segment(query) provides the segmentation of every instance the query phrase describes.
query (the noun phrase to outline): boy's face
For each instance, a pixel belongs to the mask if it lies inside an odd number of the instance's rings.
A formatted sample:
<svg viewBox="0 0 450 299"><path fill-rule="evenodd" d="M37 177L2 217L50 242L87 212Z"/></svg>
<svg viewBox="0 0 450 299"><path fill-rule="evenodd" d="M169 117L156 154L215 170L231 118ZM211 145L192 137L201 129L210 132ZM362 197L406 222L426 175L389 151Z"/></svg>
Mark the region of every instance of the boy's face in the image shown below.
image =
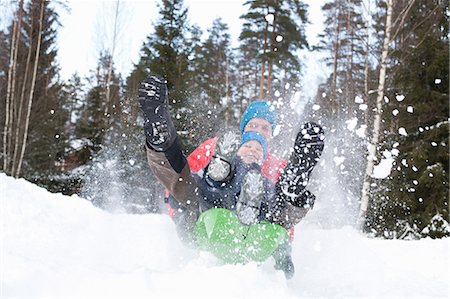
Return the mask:
<svg viewBox="0 0 450 299"><path fill-rule="evenodd" d="M260 118L252 118L247 124L244 128L244 132L256 132L261 134L267 141L271 139L272 137L273 132L272 131L272 127L271 123L264 119Z"/></svg>
<svg viewBox="0 0 450 299"><path fill-rule="evenodd" d="M237 156L239 156L243 161L243 162L247 164L256 163L260 165L264 162L264 154L262 145L257 141L255 140L250 140L241 146L237 152Z"/></svg>

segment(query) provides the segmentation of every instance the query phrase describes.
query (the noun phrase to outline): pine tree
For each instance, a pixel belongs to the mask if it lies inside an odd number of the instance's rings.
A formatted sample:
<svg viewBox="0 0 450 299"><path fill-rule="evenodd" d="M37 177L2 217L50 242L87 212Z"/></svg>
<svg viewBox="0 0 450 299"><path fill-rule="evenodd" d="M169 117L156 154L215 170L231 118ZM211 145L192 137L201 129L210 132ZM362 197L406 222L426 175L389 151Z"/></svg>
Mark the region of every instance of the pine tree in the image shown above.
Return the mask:
<svg viewBox="0 0 450 299"><path fill-rule="evenodd" d="M187 108L189 105L189 96L188 92L190 87L192 75L189 66L189 56L192 51L192 47L196 45L195 39L197 38L192 32L187 20L187 16L188 10L184 6L183 0L163 0L158 4L159 10L159 18L156 22L153 32L149 34L141 50L141 56L138 63L127 80L127 89L129 94L135 94L139 84L144 78L150 74L155 74L160 75L167 79L168 84L171 112L172 118L186 148L192 149L189 143L188 133L186 130L186 125L194 112Z"/></svg>
<svg viewBox="0 0 450 299"><path fill-rule="evenodd" d="M109 69L111 57L103 53L99 60L96 68L87 79L89 83L90 87L87 92L81 114L76 129L76 135L78 139L87 139L95 151L99 151L104 143L106 143L106 131L113 129L118 124L117 119L120 114L121 80L119 76L115 72L114 68L112 69L109 89L110 91L110 99L107 103L106 98L107 91L106 84L109 76Z"/></svg>
<svg viewBox="0 0 450 299"><path fill-rule="evenodd" d="M337 1L330 1L323 5L322 9L326 17L324 33L319 35L321 41L318 48L328 51L331 54L326 58L327 64L331 67L332 71L330 78L329 91L327 97L331 105L323 105L323 109L331 109L327 115L339 118L356 116L357 108L355 101L355 96L361 97L364 93L364 62L366 54L365 44L367 40L366 26L363 19L362 12L362 0L356 0L349 1L341 0Z"/></svg>
<svg viewBox="0 0 450 299"><path fill-rule="evenodd" d="M398 152L389 180L379 182L379 194L373 198L373 202L367 227L377 235L382 235L385 231L392 237L407 238L449 236L448 180L449 165L448 142L449 130L448 119L449 109L448 105L449 85L448 1L436 1L431 0L409 3L397 2L396 13L407 13L398 18L394 32L395 47L392 53L392 67L389 71L393 74L387 96L389 100L384 111L385 126L384 147L389 150L393 148Z"/></svg>
<svg viewBox="0 0 450 299"><path fill-rule="evenodd" d="M253 60L257 60L258 69L256 71L259 76L259 98L272 98L276 90L283 93L285 89L285 84L290 83L293 87L299 82L301 71L301 65L297 51L308 46L304 31L304 26L307 21L306 12L306 5L297 0L284 1L268 0L251 0L244 3L249 6L248 12L240 17L245 19L240 37L241 42L246 51L253 50ZM249 60L241 63L246 63L255 64ZM254 45L260 45L256 49Z"/></svg>
<svg viewBox="0 0 450 299"><path fill-rule="evenodd" d="M233 105L233 88L232 84L233 78L233 56L231 48L230 36L228 32L228 26L220 19L215 19L212 26L208 31L208 38L196 48L191 64L196 78L192 80L194 88L190 91L191 99L190 108L196 111L197 118L192 119L193 130L197 131L198 134L192 134L197 143L204 141L205 136L214 136L217 132L217 128L230 126L232 119L231 109Z"/></svg>
<svg viewBox="0 0 450 299"><path fill-rule="evenodd" d="M333 161L327 161L339 184L342 188L343 200L334 202L335 204L356 209L361 190L365 158L365 141L356 130L367 124L365 114L369 100L366 96L365 83L365 71L366 59L368 55L366 45L368 41L367 26L364 21L362 1L358 0L347 1L342 0L328 1L321 7L325 17L325 28L323 33L319 34L320 42L315 48L323 50L327 54L325 61L331 70L331 74L319 89L314 103L321 108L315 114L326 128L327 136L327 143L333 150Z"/></svg>

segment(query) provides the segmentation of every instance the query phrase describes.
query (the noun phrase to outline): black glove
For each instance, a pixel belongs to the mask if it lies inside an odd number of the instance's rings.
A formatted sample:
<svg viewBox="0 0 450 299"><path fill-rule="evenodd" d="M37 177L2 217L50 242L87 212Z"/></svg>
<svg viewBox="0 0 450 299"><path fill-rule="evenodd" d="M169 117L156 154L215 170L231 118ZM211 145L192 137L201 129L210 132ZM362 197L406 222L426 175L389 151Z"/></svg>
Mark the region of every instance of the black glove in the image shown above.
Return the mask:
<svg viewBox="0 0 450 299"><path fill-rule="evenodd" d="M139 93L139 103L144 116L144 129L148 145L158 151L166 151L174 142L177 136L177 133L171 120L167 103L168 93L166 80L158 76L149 76L140 84Z"/></svg>

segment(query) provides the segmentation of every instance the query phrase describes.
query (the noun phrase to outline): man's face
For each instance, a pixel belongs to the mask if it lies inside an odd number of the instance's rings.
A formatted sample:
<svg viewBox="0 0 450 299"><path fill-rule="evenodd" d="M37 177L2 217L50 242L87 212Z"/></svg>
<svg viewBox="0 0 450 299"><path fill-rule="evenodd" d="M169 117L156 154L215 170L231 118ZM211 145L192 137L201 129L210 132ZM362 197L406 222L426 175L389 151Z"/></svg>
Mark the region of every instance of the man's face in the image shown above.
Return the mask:
<svg viewBox="0 0 450 299"><path fill-rule="evenodd" d="M264 136L265 140L270 140L272 137L273 132L272 131L272 127L271 123L264 119L260 118L252 118L247 124L244 128L244 132L255 132L259 133Z"/></svg>
<svg viewBox="0 0 450 299"><path fill-rule="evenodd" d="M241 146L237 152L237 156L239 156L243 161L243 162L247 164L256 163L260 165L264 162L264 153L262 145L257 141L255 140L250 140Z"/></svg>

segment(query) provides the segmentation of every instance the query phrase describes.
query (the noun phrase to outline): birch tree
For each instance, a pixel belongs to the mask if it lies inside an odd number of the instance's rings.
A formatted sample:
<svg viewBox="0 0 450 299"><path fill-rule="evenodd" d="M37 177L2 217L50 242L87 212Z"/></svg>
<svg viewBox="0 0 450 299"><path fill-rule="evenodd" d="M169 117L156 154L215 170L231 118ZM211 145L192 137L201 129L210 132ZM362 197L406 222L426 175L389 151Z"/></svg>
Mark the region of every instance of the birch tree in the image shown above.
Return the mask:
<svg viewBox="0 0 450 299"><path fill-rule="evenodd" d="M28 132L29 127L31 110L33 101L34 93L36 82L36 78L40 55L40 51L42 39L43 24L44 12L44 1L46 0L41 0L40 7L40 13L38 29L38 34L37 43L34 61L33 72L31 80L31 85L28 100L27 110L26 114L25 123L25 127L23 133L21 150L19 158L17 165L17 169L13 169L13 174L17 179L20 173L23 161L25 150L27 144Z"/></svg>
<svg viewBox="0 0 450 299"><path fill-rule="evenodd" d="M0 73L6 74L5 87L9 84L9 91L8 95L0 93L0 101L5 104L9 103L9 112L4 114L5 120L9 116L4 137L2 144L3 152L7 149L4 157L8 162L3 165L6 172L16 177L28 177L39 174L43 181L50 172L55 171L54 160L56 153L62 149L64 130L63 126L65 115L60 108L62 104L59 97L61 86L57 77L58 67L56 63L56 50L55 46L58 17L48 1L36 0L27 2L23 1L23 6L15 16L13 21L16 25L17 30L14 30L14 24L10 25L7 35L9 40L15 43L9 43L16 51L9 51L8 59L15 62L2 67ZM19 22L21 29L17 28Z"/></svg>
<svg viewBox="0 0 450 299"><path fill-rule="evenodd" d="M10 57L7 78L5 116L5 121L3 137L3 160L4 158L3 168L6 173L11 173L12 169L11 162L13 162L12 157L13 153L12 149L12 138L14 111L14 103L16 84L16 80L17 60L19 45L21 27L23 11L23 1L19 1L16 16L13 20L12 33L10 48Z"/></svg>
<svg viewBox="0 0 450 299"><path fill-rule="evenodd" d="M379 143L381 128L381 120L385 91L386 73L389 50L389 45L391 41L392 19L393 4L394 0L386 0L386 12L385 33L381 55L379 76L377 92L376 109L374 117L371 141L368 146L368 151L367 162L361 197L361 202L359 220L360 226L363 225L368 207L370 186L370 181L373 171L377 153L377 147Z"/></svg>

